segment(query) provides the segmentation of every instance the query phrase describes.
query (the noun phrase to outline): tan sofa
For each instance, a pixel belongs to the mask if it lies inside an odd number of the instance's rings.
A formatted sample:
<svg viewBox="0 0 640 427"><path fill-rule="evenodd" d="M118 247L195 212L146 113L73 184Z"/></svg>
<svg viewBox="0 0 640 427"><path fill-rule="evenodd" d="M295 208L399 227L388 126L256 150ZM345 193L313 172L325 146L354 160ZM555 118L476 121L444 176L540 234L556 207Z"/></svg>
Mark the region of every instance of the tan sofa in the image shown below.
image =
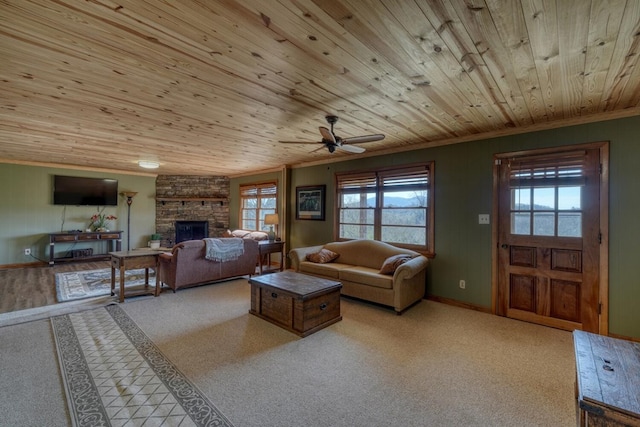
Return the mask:
<svg viewBox="0 0 640 427"><path fill-rule="evenodd" d="M352 240L343 242L334 242L319 246L292 249L289 253L293 268L298 272L340 281L343 285L341 294L393 307L398 314L413 304L421 300L425 294L427 258L413 251L396 247L386 243L372 240ZM407 254L414 257L398 267L393 274L380 274L380 269L388 258L400 254ZM307 255L317 253L323 248L339 254L338 258L328 263L318 263L307 260Z"/></svg>
<svg viewBox="0 0 640 427"><path fill-rule="evenodd" d="M236 277L255 274L258 255L258 242L251 239L243 239L244 249L244 254L235 260L222 262L205 259L206 248L204 240L193 240L185 241L175 245L170 253L163 253L159 255L159 276L161 283L168 285L174 292L178 289L185 287L194 286Z"/></svg>

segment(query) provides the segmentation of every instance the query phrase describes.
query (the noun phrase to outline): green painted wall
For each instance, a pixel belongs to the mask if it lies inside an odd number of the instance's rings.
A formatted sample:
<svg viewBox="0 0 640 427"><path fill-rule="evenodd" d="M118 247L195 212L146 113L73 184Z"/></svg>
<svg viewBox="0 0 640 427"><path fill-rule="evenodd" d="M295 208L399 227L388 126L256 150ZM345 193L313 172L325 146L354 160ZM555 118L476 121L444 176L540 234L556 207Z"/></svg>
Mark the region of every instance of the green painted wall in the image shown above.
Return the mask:
<svg viewBox="0 0 640 427"><path fill-rule="evenodd" d="M637 173L640 168L640 145L636 141L640 128L640 116L616 120L447 146L302 168L292 169L287 202L289 214L288 244L289 248L320 244L333 240L334 210L334 174L337 172L411 163L419 161L435 161L435 239L436 257L432 259L428 272L427 293L489 308L491 304L491 225L478 225L478 214L490 214L492 210L492 157L496 153L610 140L610 333L640 339L640 311L636 308L640 300L640 284L637 280L634 266L640 253L640 226L636 223L640 209ZM326 221L295 220L295 186L327 185ZM459 279L466 279L466 290L458 288ZM245 182L251 182L253 177L244 177Z"/></svg>
<svg viewBox="0 0 640 427"><path fill-rule="evenodd" d="M155 177L146 177L118 174L10 164L0 164L0 265L29 263L38 261L32 257L24 255L24 248L30 248L33 256L48 263L48 233L88 228L90 217L97 211L97 207L79 206L57 206L52 204L53 175L62 175L109 178L118 179L119 191L138 191L131 207L131 248L146 246L149 235L155 231ZM104 212L115 215L119 218L111 223L110 230L124 230L122 248L127 249L127 206L125 197L119 197L118 207L107 207ZM93 247L95 252L104 252L106 248L104 243L78 244L76 248ZM56 245L56 252L71 249L71 245Z"/></svg>
<svg viewBox="0 0 640 427"><path fill-rule="evenodd" d="M286 181L280 172L258 174L231 179L230 229L237 228L239 212L239 184L277 179L279 183L288 182L287 188L280 188L279 201L287 212L287 244L289 248L321 244L333 239L334 183L335 172L411 163L419 161L435 161L435 235L436 255L428 268L427 293L485 307L491 306L491 226L477 224L478 213L492 213L492 160L495 153L599 141L610 141L610 237L609 244L610 264L610 333L640 339L640 285L636 278L634 266L640 253L640 227L636 222L640 208L637 173L640 169L640 145L635 142L640 130L640 116L623 119L401 153L289 170ZM27 263L35 260L23 255L23 249L29 247L38 258L47 260L47 236L50 232L73 229L85 229L94 207L68 207L62 224L63 207L51 205L52 175L59 174L117 178L120 190L139 191L132 206L131 235L132 247L145 246L149 235L154 232L155 216L155 178L7 164L0 164L0 265ZM295 186L327 185L326 221L295 220ZM126 229L126 203L122 199L117 207L107 211L119 217L112 228ZM459 279L466 279L466 291L458 288Z"/></svg>

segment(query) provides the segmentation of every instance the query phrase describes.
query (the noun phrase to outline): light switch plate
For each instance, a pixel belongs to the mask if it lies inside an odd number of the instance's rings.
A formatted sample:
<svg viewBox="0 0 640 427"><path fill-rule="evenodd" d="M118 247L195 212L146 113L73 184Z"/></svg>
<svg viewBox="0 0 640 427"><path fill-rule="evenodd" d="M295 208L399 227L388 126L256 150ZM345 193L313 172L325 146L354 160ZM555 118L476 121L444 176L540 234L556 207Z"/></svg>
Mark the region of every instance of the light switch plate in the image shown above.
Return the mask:
<svg viewBox="0 0 640 427"><path fill-rule="evenodd" d="M488 214L479 214L478 217L478 223L481 224L490 224L490 215Z"/></svg>

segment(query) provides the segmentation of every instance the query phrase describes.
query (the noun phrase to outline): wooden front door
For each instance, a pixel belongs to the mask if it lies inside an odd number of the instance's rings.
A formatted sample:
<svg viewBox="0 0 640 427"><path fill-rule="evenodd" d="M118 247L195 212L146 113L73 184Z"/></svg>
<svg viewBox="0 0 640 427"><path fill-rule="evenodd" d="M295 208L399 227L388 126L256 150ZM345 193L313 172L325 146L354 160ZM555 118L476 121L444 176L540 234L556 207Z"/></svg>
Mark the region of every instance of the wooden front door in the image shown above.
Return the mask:
<svg viewBox="0 0 640 427"><path fill-rule="evenodd" d="M497 196L496 200L497 224L494 236L496 247L494 254L497 258L497 293L494 297L496 314L568 330L580 329L598 333L600 329L601 244L602 240L601 211L603 155L609 145L602 143L527 152L500 154L495 157L495 178L497 182Z"/></svg>

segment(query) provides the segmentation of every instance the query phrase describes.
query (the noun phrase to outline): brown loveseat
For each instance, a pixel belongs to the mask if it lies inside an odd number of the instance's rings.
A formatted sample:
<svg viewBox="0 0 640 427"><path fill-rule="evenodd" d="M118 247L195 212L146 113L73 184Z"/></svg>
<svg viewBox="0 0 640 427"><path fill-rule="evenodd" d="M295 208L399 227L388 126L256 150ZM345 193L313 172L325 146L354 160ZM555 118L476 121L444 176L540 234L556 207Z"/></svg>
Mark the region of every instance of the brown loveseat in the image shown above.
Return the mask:
<svg viewBox="0 0 640 427"><path fill-rule="evenodd" d="M254 274L258 257L258 242L251 239L242 239L244 246L244 254L235 260L222 262L205 259L206 248L204 240L193 240L185 241L175 245L170 253L163 253L159 255L160 266L159 271L160 282L169 286L174 292L180 288L199 285L236 277Z"/></svg>

